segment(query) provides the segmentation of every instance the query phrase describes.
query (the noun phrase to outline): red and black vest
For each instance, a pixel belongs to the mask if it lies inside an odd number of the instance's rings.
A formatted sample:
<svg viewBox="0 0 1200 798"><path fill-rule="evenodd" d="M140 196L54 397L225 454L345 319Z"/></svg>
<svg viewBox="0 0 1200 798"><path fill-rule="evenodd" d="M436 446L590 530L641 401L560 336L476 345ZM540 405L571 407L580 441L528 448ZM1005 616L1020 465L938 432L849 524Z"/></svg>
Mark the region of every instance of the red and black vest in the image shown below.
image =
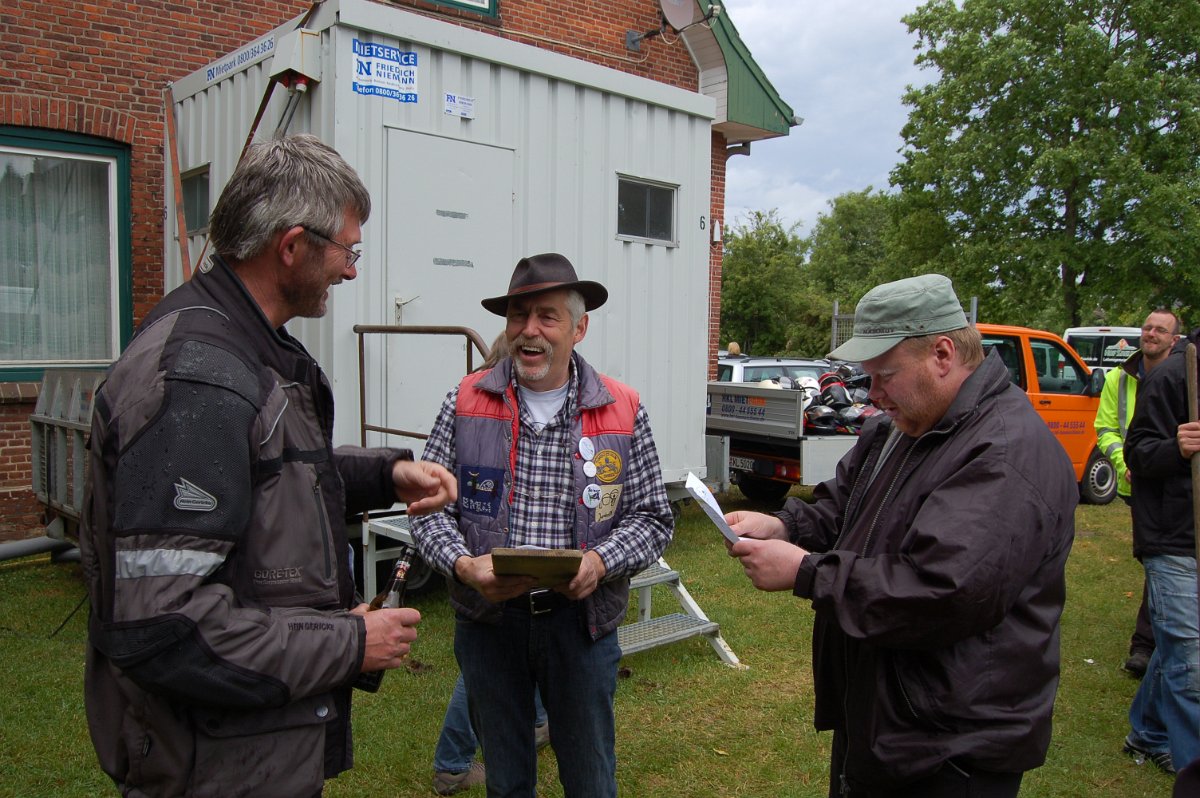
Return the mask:
<svg viewBox="0 0 1200 798"><path fill-rule="evenodd" d="M517 446L521 430L518 404L511 376L511 360L504 359L491 370L470 374L460 383L455 410L456 475L459 488L459 528L470 553L475 557L509 544L509 507L518 500L515 488ZM570 417L572 450L571 463L576 503L572 545L586 552L605 539L621 518L623 485L617 482L630 455L634 424L640 400L635 390L594 370L577 353L572 356L577 381L576 404ZM628 578L605 581L584 601L589 630L594 639L615 629L624 617L628 602ZM487 601L477 591L450 579L451 600L455 608L476 621L499 622L501 606ZM579 449L580 439L587 437L598 454L595 462L599 469L594 477L587 476ZM592 491L599 503L590 508L583 500L584 491Z"/></svg>

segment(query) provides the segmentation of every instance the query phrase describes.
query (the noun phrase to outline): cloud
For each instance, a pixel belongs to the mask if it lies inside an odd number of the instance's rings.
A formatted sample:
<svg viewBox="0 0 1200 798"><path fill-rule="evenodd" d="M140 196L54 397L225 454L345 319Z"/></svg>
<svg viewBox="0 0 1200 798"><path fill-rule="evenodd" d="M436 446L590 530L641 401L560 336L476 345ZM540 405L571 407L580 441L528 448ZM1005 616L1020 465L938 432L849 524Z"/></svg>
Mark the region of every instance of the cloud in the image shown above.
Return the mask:
<svg viewBox="0 0 1200 798"><path fill-rule="evenodd" d="M924 85L930 75L913 65L915 39L900 18L917 7L919 0L813 0L786 2L775 0L724 0L725 9L757 62L781 96L805 122L785 137L753 143L750 157L737 156L729 159L726 190L726 216L729 223L747 211L777 208L786 223L799 223L799 232L806 233L835 196L867 188L888 189L888 174L899 161L900 131L908 116L901 99L907 85Z"/></svg>

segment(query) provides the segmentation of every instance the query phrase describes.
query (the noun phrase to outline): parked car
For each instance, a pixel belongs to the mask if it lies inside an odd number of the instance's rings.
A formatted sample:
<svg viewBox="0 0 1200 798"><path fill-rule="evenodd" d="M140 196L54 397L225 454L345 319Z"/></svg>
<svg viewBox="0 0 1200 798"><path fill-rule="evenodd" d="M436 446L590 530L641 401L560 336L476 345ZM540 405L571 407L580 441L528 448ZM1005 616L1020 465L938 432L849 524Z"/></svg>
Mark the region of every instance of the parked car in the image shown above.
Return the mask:
<svg viewBox="0 0 1200 798"><path fill-rule="evenodd" d="M1105 371L1120 364L1140 347L1141 329L1136 327L1094 326L1069 328L1064 332L1063 340L1073 348L1091 369Z"/></svg>
<svg viewBox="0 0 1200 798"><path fill-rule="evenodd" d="M1117 487L1116 472L1111 462L1096 446L1095 417L1103 384L1103 375L1091 371L1072 348L1054 333L1026 328L979 323L985 351L996 350L1009 370L1010 380L1027 393L1033 406L1065 449L1071 459L1084 503L1105 504L1115 499Z"/></svg>
<svg viewBox="0 0 1200 798"><path fill-rule="evenodd" d="M776 381L786 377L794 386L802 376L817 380L832 367L829 361L822 359L809 359L774 357L757 357L742 355L727 356L718 358L717 382L761 382L766 379Z"/></svg>

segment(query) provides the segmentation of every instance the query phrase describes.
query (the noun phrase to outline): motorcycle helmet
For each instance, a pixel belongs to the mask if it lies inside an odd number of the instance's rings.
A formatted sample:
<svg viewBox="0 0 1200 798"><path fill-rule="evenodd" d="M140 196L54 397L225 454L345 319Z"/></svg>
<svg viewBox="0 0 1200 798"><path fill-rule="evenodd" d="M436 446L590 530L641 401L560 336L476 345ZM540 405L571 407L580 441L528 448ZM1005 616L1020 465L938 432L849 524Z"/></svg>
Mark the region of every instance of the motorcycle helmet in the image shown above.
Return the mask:
<svg viewBox="0 0 1200 798"><path fill-rule="evenodd" d="M852 404L851 398L846 388L842 382L838 381L834 381L823 386L821 392L821 403L837 410L848 407Z"/></svg>
<svg viewBox="0 0 1200 798"><path fill-rule="evenodd" d="M869 389L870 379L859 364L855 363L844 362L839 365L838 370L844 383L848 389L852 389L860 387Z"/></svg>
<svg viewBox="0 0 1200 798"><path fill-rule="evenodd" d="M819 384L822 389L831 384L843 382L842 377L836 369L822 374L819 379Z"/></svg>
<svg viewBox="0 0 1200 798"><path fill-rule="evenodd" d="M802 409L807 410L812 404L818 400L820 393L820 387L816 378L809 376L802 376L797 379L796 384L796 389L802 391L803 395L802 400Z"/></svg>
<svg viewBox="0 0 1200 798"><path fill-rule="evenodd" d="M812 404L805 412L805 423L816 434L831 434L835 432L838 425L837 411L831 407L821 404Z"/></svg>
<svg viewBox="0 0 1200 798"><path fill-rule="evenodd" d="M838 417L842 424L855 434L859 431L866 420L877 413L878 409L871 405L856 403L837 411Z"/></svg>

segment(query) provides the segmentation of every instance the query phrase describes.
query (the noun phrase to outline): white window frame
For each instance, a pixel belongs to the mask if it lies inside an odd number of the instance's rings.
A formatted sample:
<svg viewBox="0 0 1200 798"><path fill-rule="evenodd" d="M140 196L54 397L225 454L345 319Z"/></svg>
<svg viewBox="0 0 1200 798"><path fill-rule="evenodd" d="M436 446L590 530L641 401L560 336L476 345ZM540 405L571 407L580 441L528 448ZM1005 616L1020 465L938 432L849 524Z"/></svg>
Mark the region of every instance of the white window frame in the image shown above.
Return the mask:
<svg viewBox="0 0 1200 798"><path fill-rule="evenodd" d="M76 160L104 164L106 168L107 184L109 237L108 241L109 285L108 307L109 349L107 356L93 359L17 360L0 358L0 369L44 369L48 367L106 366L116 359L121 352L122 336L120 306L120 292L121 278L119 257L118 198L118 165L116 157L58 149L52 147L42 148L26 147L0 143L0 154L34 157L51 157L63 160ZM5 378L0 371L0 380Z"/></svg>
<svg viewBox="0 0 1200 798"><path fill-rule="evenodd" d="M680 186L677 184L640 177L625 173L617 173L617 188L616 195L618 199L613 208L615 237L621 241L673 247L679 247L680 224L679 220ZM627 234L619 231L620 214L619 209L619 196L622 183L631 183L650 188L664 189L671 193L671 225L670 238L664 239Z"/></svg>

